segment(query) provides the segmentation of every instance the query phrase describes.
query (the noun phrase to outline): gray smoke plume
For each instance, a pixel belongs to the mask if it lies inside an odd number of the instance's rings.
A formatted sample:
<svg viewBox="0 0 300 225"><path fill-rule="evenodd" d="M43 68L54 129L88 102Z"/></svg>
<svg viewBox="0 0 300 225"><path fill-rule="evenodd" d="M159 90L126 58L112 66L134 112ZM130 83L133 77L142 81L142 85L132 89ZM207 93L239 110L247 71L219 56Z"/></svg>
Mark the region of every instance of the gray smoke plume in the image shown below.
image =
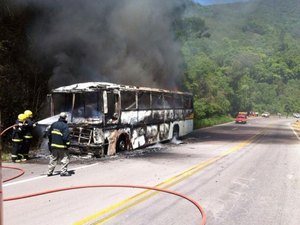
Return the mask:
<svg viewBox="0 0 300 225"><path fill-rule="evenodd" d="M184 0L59 0L18 0L19 4L25 4L36 7L39 11L35 16L34 22L30 28L29 36L32 38L35 51L35 55L41 56L50 60L53 66L53 75L50 80L51 88L78 82L95 81L117 82L123 84L139 85L157 87L171 88L180 82L182 74L182 61L179 43L175 41L172 25L174 19L179 16L175 11L184 6Z"/></svg>

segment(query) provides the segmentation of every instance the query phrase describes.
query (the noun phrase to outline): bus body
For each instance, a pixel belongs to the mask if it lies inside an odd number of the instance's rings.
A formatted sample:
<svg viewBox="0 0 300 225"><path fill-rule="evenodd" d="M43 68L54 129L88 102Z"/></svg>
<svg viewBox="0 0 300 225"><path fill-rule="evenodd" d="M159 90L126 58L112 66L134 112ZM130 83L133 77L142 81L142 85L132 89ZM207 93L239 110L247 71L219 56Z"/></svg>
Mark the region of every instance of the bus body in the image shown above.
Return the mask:
<svg viewBox="0 0 300 225"><path fill-rule="evenodd" d="M151 88L124 85L102 82L89 82L75 84L54 89L48 96L50 101L51 117L40 121L39 124L49 125L58 119L59 112L67 112L71 136L71 148L79 150L80 153L88 152L92 152L95 156L100 157L106 155L113 155L117 152L126 150L135 149L145 146L185 135L193 130L193 99L190 93Z"/></svg>

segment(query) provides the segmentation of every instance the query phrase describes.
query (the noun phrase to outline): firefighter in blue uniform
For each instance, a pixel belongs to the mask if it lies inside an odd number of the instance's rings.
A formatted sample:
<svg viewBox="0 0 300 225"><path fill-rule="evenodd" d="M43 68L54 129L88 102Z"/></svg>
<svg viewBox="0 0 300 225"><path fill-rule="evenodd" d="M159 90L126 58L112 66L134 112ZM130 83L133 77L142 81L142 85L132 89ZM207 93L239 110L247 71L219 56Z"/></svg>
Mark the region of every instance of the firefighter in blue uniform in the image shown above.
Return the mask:
<svg viewBox="0 0 300 225"><path fill-rule="evenodd" d="M36 127L37 124L33 121L33 115L32 111L28 110L25 110L24 114L26 115L26 120L24 124L24 135L23 146L22 153L24 157L25 160L29 159L29 153L30 147L33 137L33 128Z"/></svg>
<svg viewBox="0 0 300 225"><path fill-rule="evenodd" d="M13 126L12 141L12 151L11 156L12 162L20 162L24 160L24 158L22 154L23 141L24 131L24 124L26 119L26 115L22 114L19 114L14 127Z"/></svg>
<svg viewBox="0 0 300 225"><path fill-rule="evenodd" d="M67 115L65 112L61 112L58 121L54 122L50 127L48 131L49 145L51 149L50 159L48 167L48 171L47 176L52 176L58 161L62 161L62 166L60 170L60 176L70 176L70 174L67 169L68 165L69 165L70 159L68 148L70 146L69 135L69 130L67 122Z"/></svg>

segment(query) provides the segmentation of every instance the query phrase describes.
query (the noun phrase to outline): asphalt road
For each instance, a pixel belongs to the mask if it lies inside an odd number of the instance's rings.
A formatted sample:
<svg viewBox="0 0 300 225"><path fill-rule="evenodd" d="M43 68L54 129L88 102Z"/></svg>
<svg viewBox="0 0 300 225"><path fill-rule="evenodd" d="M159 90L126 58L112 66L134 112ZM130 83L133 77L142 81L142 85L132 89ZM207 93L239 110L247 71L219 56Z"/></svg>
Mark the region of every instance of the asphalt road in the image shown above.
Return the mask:
<svg viewBox="0 0 300 225"><path fill-rule="evenodd" d="M3 163L3 166L17 166L25 170L25 174L19 178L3 183L4 199L42 192L47 194L16 200L3 202L5 225L47 225L83 224L136 225L194 225L201 223L201 215L199 211L191 202L174 195L134 188L106 187L98 188L94 187L48 193L54 190L73 187L85 187L93 185L114 185L119 184L148 186L175 191L183 194L193 199L203 207L207 218L207 224L212 225L298 225L300 220L300 141L289 125L296 119L276 118L251 118L246 125L231 123L195 131L184 139L182 144L167 143L109 158L97 160L77 160L73 159L69 169L75 173L70 177L62 177L58 176L48 177L44 175L47 169L46 161L17 164ZM9 169L2 169L3 180L19 172Z"/></svg>

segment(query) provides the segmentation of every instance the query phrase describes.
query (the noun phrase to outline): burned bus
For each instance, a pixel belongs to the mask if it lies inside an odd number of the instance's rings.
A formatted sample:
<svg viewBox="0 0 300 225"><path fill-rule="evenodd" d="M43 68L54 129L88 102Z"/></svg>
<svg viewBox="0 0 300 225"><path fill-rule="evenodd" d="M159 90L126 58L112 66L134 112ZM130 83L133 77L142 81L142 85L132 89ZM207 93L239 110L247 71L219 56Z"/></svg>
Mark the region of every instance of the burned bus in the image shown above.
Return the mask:
<svg viewBox="0 0 300 225"><path fill-rule="evenodd" d="M101 157L107 155L113 155L118 152L135 149L156 143L185 135L193 130L193 99L190 93L151 88L124 85L102 82L89 82L75 84L54 89L48 96L50 105L51 117L40 121L39 124L49 125L53 122L57 120L60 112L67 112L71 136L71 148L81 153L92 153L97 157Z"/></svg>

